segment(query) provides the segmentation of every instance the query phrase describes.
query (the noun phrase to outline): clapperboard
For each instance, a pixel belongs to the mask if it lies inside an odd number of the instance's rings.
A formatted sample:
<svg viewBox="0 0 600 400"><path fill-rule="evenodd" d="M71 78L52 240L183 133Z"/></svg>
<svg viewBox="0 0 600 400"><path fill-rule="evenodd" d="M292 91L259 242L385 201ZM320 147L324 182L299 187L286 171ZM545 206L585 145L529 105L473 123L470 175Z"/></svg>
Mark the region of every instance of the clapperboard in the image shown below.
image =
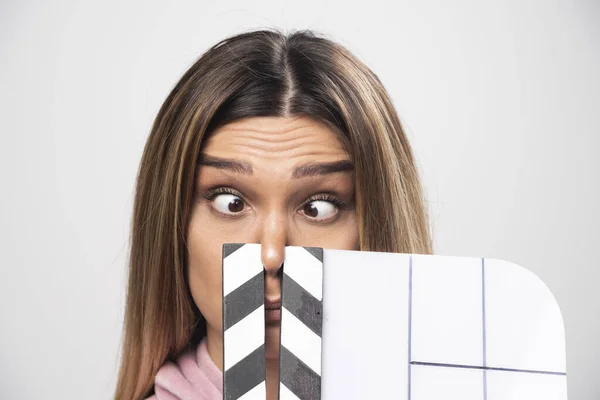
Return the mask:
<svg viewBox="0 0 600 400"><path fill-rule="evenodd" d="M367 252L298 247L286 247L283 267L279 398L308 400L367 399L437 400L567 400L567 389L564 328L560 310L551 292L537 277L524 268L513 263L491 259ZM224 400L265 399L264 325L264 281L259 244L225 244L223 250Z"/></svg>

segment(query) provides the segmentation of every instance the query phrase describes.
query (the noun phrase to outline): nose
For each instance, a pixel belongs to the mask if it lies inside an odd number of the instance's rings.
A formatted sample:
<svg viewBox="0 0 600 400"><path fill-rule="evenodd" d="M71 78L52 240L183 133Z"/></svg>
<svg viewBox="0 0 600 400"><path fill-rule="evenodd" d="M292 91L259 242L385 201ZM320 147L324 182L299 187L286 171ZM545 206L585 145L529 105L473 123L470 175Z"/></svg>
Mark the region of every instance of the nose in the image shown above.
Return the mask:
<svg viewBox="0 0 600 400"><path fill-rule="evenodd" d="M272 213L265 218L262 225L261 240L261 258L267 277L277 277L279 274L284 261L284 251L287 241L287 230L285 218L283 218L276 213Z"/></svg>

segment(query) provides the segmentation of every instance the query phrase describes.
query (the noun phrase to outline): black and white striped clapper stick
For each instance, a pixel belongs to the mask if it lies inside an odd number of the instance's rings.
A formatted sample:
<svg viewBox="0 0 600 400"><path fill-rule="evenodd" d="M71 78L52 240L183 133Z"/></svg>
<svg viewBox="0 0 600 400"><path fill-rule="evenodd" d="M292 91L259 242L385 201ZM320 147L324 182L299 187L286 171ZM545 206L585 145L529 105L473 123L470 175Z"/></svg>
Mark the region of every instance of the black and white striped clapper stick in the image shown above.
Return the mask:
<svg viewBox="0 0 600 400"><path fill-rule="evenodd" d="M264 400L266 396L265 371L265 350L264 346L265 332L264 288L264 278L260 244L224 244L223 249L223 375L224 400Z"/></svg>
<svg viewBox="0 0 600 400"><path fill-rule="evenodd" d="M282 281L282 300L279 387L279 400L319 400L321 395L321 349L322 327L323 249L319 248L305 247L286 247Z"/></svg>

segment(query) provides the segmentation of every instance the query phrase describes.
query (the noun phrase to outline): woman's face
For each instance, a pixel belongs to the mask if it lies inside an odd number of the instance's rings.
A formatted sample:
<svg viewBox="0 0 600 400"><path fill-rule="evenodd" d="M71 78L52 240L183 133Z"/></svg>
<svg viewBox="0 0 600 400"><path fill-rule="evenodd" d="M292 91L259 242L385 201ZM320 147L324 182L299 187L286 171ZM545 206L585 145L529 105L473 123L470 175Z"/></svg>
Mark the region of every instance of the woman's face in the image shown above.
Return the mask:
<svg viewBox="0 0 600 400"><path fill-rule="evenodd" d="M359 243L354 191L353 167L347 154L333 132L324 125L306 117L288 118L262 117L242 120L223 126L212 134L203 148L195 182L195 196L188 233L189 265L189 284L194 301L206 319L209 351L216 364L222 369L222 244L227 243L260 243L262 260L265 271L265 301L277 303L280 299L281 273L285 246L310 246L334 249L358 249ZM265 342L267 358L277 359L279 346L279 311L265 313Z"/></svg>

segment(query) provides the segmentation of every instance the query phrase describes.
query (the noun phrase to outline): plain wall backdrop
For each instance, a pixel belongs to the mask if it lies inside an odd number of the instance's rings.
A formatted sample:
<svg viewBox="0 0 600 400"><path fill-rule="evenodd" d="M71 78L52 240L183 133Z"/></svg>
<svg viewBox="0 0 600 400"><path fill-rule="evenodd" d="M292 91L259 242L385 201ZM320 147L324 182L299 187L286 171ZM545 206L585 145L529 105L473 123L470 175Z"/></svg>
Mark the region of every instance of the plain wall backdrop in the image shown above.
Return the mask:
<svg viewBox="0 0 600 400"><path fill-rule="evenodd" d="M128 233L135 176L145 140L160 105L181 75L209 46L232 34L260 27L318 30L349 48L375 71L391 94L414 147L430 203L436 254L500 258L520 264L535 272L551 288L563 312L566 331L569 399L576 400L600 399L600 261L600 174L600 3L596 1L393 1L372 0L360 3L327 0L292 2L265 1L183 2L129 1L3 1L0 5L0 219L0 399L109 399L115 387L123 312Z"/></svg>

